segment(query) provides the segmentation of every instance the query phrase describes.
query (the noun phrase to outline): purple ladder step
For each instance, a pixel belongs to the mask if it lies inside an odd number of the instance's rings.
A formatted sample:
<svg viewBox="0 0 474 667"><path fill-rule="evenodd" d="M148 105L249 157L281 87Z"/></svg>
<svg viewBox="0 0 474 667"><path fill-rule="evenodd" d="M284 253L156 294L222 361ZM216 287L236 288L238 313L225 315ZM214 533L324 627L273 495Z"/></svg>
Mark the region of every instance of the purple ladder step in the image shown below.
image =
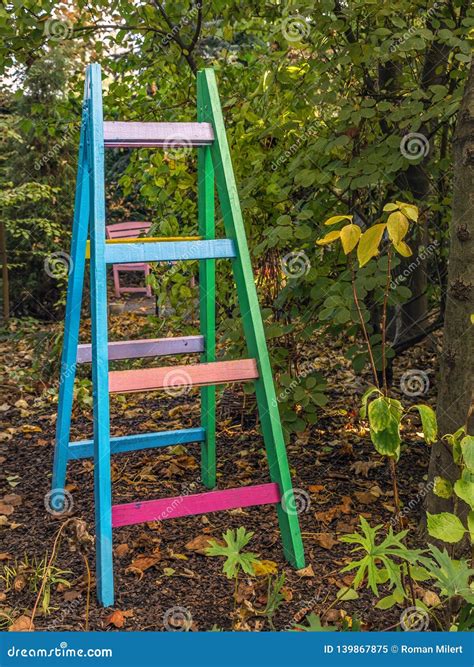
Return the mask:
<svg viewBox="0 0 474 667"><path fill-rule="evenodd" d="M112 526L117 527L152 521L158 521L173 518L204 514L212 512L268 504L280 503L281 497L278 483L268 483L259 485L207 492L199 494L187 495L112 506Z"/></svg>
<svg viewBox="0 0 474 667"><path fill-rule="evenodd" d="M104 146L109 148L138 147L161 147L170 150L174 148L203 146L212 144L214 137L212 125L208 123L191 122L185 123L159 122L137 122L105 121L104 126Z"/></svg>
<svg viewBox="0 0 474 667"><path fill-rule="evenodd" d="M204 351L204 338L200 335L182 337L150 339L142 339L127 341L109 342L108 349L109 360L117 360L192 353L199 353ZM79 344L77 351L77 363L90 363L92 359L92 353L91 344Z"/></svg>

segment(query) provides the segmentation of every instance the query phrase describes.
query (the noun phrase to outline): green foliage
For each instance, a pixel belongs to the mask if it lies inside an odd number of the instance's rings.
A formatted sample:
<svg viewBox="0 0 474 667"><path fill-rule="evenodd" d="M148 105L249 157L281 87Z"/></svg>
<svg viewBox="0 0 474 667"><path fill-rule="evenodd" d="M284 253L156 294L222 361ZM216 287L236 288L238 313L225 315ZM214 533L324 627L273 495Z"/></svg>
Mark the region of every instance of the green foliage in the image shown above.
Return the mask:
<svg viewBox="0 0 474 667"><path fill-rule="evenodd" d="M322 625L321 623L320 616L315 614L316 613L312 612L306 616L307 625L295 624L294 629L296 630L308 632L330 632L337 631L337 627L335 626Z"/></svg>
<svg viewBox="0 0 474 667"><path fill-rule="evenodd" d="M435 580L435 585L440 591L441 597L452 599L461 596L468 604L474 604L474 589L472 580L474 575L474 569L470 568L466 560L456 560L451 558L445 549L441 550L432 544L429 551L432 558L422 558L423 562L426 568L429 572L431 578Z"/></svg>
<svg viewBox="0 0 474 667"><path fill-rule="evenodd" d="M236 530L229 529L223 534L223 538L226 544L225 546L220 545L216 542L211 540L210 545L206 550L207 556L221 556L226 558L223 564L223 571L229 579L236 579L241 571L247 574L253 575L253 565L259 562L257 554L250 552L242 552L242 549L246 546L253 536L253 532L247 532L244 527L240 527Z"/></svg>
<svg viewBox="0 0 474 667"><path fill-rule="evenodd" d="M356 570L352 586L357 590L366 579L366 584L377 597L379 593L378 586L386 583L389 589L394 589L393 596L393 602L402 601L406 595L402 580L404 574L403 563L414 564L418 563L422 554L420 550L408 549L403 543L407 530L394 535L391 526L387 534L381 541L378 535L383 525L371 527L365 518L361 516L360 521L362 533L353 533L339 538L343 542L357 545L352 549L352 553L360 553L365 554L358 560L354 560L344 567L341 572Z"/></svg>
<svg viewBox="0 0 474 667"><path fill-rule="evenodd" d="M428 532L434 538L450 544L458 543L468 534L471 544L474 544L474 474L472 469L474 461L474 438L466 434L464 426L453 434L447 434L443 438L450 444L454 463L460 468L460 477L452 484L447 480L440 478L435 478L434 493L440 497L447 499L453 498L456 508L459 499L468 505L470 510L467 516L467 523L466 527L456 513L446 512L435 514L427 513Z"/></svg>

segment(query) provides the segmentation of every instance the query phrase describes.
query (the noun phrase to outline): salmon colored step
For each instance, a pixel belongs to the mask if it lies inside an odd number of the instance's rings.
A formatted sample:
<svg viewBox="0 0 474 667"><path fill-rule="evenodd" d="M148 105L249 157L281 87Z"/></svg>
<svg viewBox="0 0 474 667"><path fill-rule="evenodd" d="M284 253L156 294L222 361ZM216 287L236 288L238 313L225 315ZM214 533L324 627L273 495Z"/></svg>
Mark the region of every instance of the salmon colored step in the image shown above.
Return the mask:
<svg viewBox="0 0 474 667"><path fill-rule="evenodd" d="M127 393L163 389L173 391L182 387L213 385L253 380L259 377L257 366L255 359L237 360L164 367L134 370L116 371L109 372L109 393Z"/></svg>

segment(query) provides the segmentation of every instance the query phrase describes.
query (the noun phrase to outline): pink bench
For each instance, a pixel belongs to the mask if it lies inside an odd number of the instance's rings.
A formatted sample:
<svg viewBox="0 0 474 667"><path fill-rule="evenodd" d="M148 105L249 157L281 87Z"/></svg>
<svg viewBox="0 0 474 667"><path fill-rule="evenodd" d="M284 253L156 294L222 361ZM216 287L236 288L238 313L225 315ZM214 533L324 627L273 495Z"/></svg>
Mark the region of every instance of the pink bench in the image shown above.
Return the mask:
<svg viewBox="0 0 474 667"><path fill-rule="evenodd" d="M115 294L118 299L123 292L132 292L144 293L151 298L152 294L150 285L146 285L142 287L120 287L119 272L124 271L136 271L143 272L146 278L150 273L150 265L146 263L132 263L128 264L113 264L113 275ZM146 236L151 226L151 222L137 221L133 222L125 222L106 226L106 233L107 239L121 239L134 238Z"/></svg>

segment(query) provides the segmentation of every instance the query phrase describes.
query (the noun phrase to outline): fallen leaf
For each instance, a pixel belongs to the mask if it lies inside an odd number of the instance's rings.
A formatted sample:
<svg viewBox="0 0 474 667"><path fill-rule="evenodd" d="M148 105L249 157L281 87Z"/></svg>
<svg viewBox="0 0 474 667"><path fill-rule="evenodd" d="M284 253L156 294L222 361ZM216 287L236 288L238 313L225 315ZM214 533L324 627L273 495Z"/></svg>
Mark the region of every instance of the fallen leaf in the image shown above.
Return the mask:
<svg viewBox="0 0 474 667"><path fill-rule="evenodd" d="M145 571L155 565L159 562L160 558L155 556L140 556L133 560L131 564L126 568L125 573L130 573L137 574L141 579L143 576Z"/></svg>
<svg viewBox="0 0 474 667"><path fill-rule="evenodd" d="M3 497L3 498L1 502L12 505L14 507L21 505L23 500L21 495L15 494L8 494Z"/></svg>
<svg viewBox="0 0 474 667"><path fill-rule="evenodd" d="M20 399L16 401L14 405L18 408L21 409L27 409L28 407L28 406L27 402L23 399Z"/></svg>
<svg viewBox="0 0 474 667"><path fill-rule="evenodd" d="M383 463L379 461L358 461L351 464L350 468L356 475L360 475L366 477L367 477L370 470L381 466Z"/></svg>
<svg viewBox="0 0 474 667"><path fill-rule="evenodd" d="M257 576L264 576L278 573L278 567L276 562L269 560L261 560L256 562L253 566L254 574Z"/></svg>
<svg viewBox="0 0 474 667"><path fill-rule="evenodd" d="M22 615L16 619L13 624L9 626L8 631L15 632L26 632L34 630L34 626L31 622L30 616ZM31 628L29 627L31 623Z"/></svg>
<svg viewBox="0 0 474 667"><path fill-rule="evenodd" d="M296 571L297 574L302 577L314 577L315 575L311 564L306 567L302 569Z"/></svg>
<svg viewBox="0 0 474 667"><path fill-rule="evenodd" d="M116 610L109 615L105 620L105 625L113 625L117 628L122 628L125 624L125 618L123 614L120 610Z"/></svg>
<svg viewBox="0 0 474 667"><path fill-rule="evenodd" d="M7 504L2 502L0 502L0 515L3 515L8 516L12 514L14 510L14 508L11 504Z"/></svg>
<svg viewBox="0 0 474 667"><path fill-rule="evenodd" d="M322 532L317 534L316 535L316 540L320 546L326 549L330 550L336 543L337 545L337 540L333 537L332 533Z"/></svg>
<svg viewBox="0 0 474 667"><path fill-rule="evenodd" d="M319 493L325 489L325 486L323 485L310 485L308 488L310 492L315 493Z"/></svg>
<svg viewBox="0 0 474 667"><path fill-rule="evenodd" d="M174 573L175 575L176 570L170 567L166 567L163 569L163 573L167 576L172 576Z"/></svg>
<svg viewBox="0 0 474 667"><path fill-rule="evenodd" d="M222 546L225 546L225 542L223 540L214 538L211 536L202 534L197 536L187 543L186 542L185 548L189 551L191 551L202 555L206 555L206 549L210 546L210 542L213 541Z"/></svg>
<svg viewBox="0 0 474 667"><path fill-rule="evenodd" d="M124 557L130 550L130 549L127 543L122 543L124 544L119 544L115 549L115 555L120 558Z"/></svg>
<svg viewBox="0 0 474 667"><path fill-rule="evenodd" d="M7 517L3 515L0 515L0 526L5 526L9 525L9 523Z"/></svg>
<svg viewBox="0 0 474 667"><path fill-rule="evenodd" d="M5 560L7 560L12 559L12 555L6 552L2 552L1 554L0 552L0 561Z"/></svg>
<svg viewBox="0 0 474 667"><path fill-rule="evenodd" d="M2 592L0 592L0 602L2 602L6 600L6 593Z"/></svg>
<svg viewBox="0 0 474 667"><path fill-rule="evenodd" d="M13 582L13 589L17 592L19 592L24 589L27 583L27 580L25 576L21 574L20 574L15 577L15 578Z"/></svg>
<svg viewBox="0 0 474 667"><path fill-rule="evenodd" d="M42 430L39 426L35 425L26 425L26 424L21 427L21 431L24 433L42 432Z"/></svg>
<svg viewBox="0 0 474 667"><path fill-rule="evenodd" d="M374 495L369 491L368 492L362 491L360 492L355 492L354 494L359 502L362 504L372 504L378 500L378 496Z"/></svg>
<svg viewBox="0 0 474 667"><path fill-rule="evenodd" d="M441 601L440 600L439 596L435 592L428 590L426 590L423 596L423 602L429 607L433 607L439 605Z"/></svg>

